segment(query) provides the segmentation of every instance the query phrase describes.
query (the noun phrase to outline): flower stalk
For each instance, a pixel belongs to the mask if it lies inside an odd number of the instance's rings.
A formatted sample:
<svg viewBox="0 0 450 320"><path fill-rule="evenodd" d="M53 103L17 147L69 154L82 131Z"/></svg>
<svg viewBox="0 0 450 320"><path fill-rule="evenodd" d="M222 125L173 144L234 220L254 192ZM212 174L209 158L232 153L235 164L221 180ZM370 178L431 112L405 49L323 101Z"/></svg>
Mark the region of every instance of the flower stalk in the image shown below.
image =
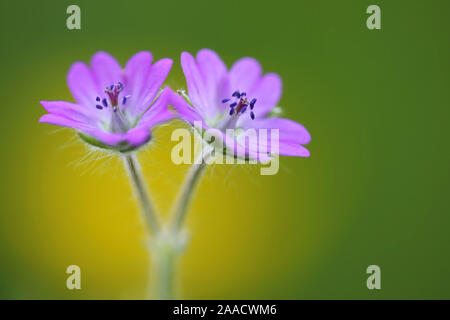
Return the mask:
<svg viewBox="0 0 450 320"><path fill-rule="evenodd" d="M177 254L173 249L168 246L161 248L155 252L152 252L152 269L155 274L153 277L154 281L156 296L155 298L159 300L170 300L174 298L174 277Z"/></svg>
<svg viewBox="0 0 450 320"><path fill-rule="evenodd" d="M202 161L193 165L189 170L181 189L176 199L173 209L173 217L172 224L167 228L162 228L159 233L155 235L151 242L150 249L152 264L152 284L151 288L152 290L151 295L156 297L156 299L169 300L174 298L178 259L184 250L187 241L183 229L190 203L195 193L196 187L207 165L205 161L210 155L208 152L204 157L200 155Z"/></svg>
<svg viewBox="0 0 450 320"><path fill-rule="evenodd" d="M135 194L138 199L149 231L152 235L156 235L159 230L159 223L157 218L152 204L150 200L150 196L148 191L145 185L142 173L138 162L134 153L131 153L124 155L124 163L128 173L130 180L132 186Z"/></svg>
<svg viewBox="0 0 450 320"><path fill-rule="evenodd" d="M168 229L163 229L160 233L153 238L150 243L150 249L152 265L152 279L150 296L160 300L167 300L174 299L175 295L175 288L177 265L179 255L183 251L185 243L185 237L180 233L176 233L172 232Z"/></svg>
<svg viewBox="0 0 450 320"><path fill-rule="evenodd" d="M197 164L193 164L189 170L181 189L176 199L173 211L173 216L172 229L174 233L180 231L186 218L189 206L196 189L199 180L206 167L205 161L200 162L202 163Z"/></svg>

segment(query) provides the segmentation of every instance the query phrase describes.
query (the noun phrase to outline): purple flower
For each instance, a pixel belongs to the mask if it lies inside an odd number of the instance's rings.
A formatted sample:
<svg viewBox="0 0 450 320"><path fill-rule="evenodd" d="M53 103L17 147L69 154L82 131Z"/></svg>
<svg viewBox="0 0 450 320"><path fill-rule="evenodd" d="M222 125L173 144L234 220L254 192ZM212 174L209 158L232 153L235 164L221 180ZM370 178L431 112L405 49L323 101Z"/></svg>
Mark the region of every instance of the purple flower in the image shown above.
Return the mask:
<svg viewBox="0 0 450 320"><path fill-rule="evenodd" d="M192 124L197 121L201 121L203 129L215 128L215 131L220 131L227 150L236 156L254 158L262 161L267 160L267 153L276 153L286 156L296 156L307 157L311 154L303 145L309 143L311 139L309 132L301 125L291 120L282 118L272 117L273 112L281 96L282 86L280 77L274 73L262 74L261 66L255 59L246 57L239 60L229 70L220 58L213 50L203 49L198 52L196 59L189 53L185 52L181 53L181 63L187 81L188 95L183 97L177 94L172 94L171 102L181 119ZM258 142L248 142L242 132L251 129L267 129L267 140L259 139L260 131L256 130L258 137ZM279 129L278 152L271 144L270 136L273 129ZM226 134L226 129L235 129L235 133L231 139Z"/></svg>
<svg viewBox="0 0 450 320"><path fill-rule="evenodd" d="M152 65L152 54L148 52L140 52L131 57L124 68L110 55L104 52L97 52L91 59L90 68L84 62L75 62L71 67L67 76L68 85L76 103L61 101L41 101L42 105L49 113L42 116L38 121L76 129L84 140L96 146L125 152L141 146L150 140L151 134L150 128L173 117L172 112L167 108L171 91L168 87L164 88L157 98L158 93L172 66L172 60L167 58L158 61Z"/></svg>

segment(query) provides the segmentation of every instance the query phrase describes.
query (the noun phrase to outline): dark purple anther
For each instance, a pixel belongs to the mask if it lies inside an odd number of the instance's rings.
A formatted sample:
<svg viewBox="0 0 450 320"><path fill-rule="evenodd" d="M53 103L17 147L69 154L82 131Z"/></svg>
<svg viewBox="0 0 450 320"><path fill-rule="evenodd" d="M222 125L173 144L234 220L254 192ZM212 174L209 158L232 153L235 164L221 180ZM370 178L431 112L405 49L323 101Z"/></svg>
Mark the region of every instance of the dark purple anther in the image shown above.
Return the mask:
<svg viewBox="0 0 450 320"><path fill-rule="evenodd" d="M222 103L226 103L231 100L227 98L228 99L224 99L223 98Z"/></svg>
<svg viewBox="0 0 450 320"><path fill-rule="evenodd" d="M235 91L232 95L233 97L240 98L240 94L239 91Z"/></svg>
<svg viewBox="0 0 450 320"><path fill-rule="evenodd" d="M253 112L252 113L251 111L250 116L253 121L255 118L255 116Z"/></svg>
<svg viewBox="0 0 450 320"><path fill-rule="evenodd" d="M101 98L97 96L96 99L97 103L98 102L102 99Z"/></svg>
<svg viewBox="0 0 450 320"><path fill-rule="evenodd" d="M253 109L255 104L257 100L256 98L253 98L250 103L250 109L252 110Z"/></svg>
<svg viewBox="0 0 450 320"><path fill-rule="evenodd" d="M103 98L102 103L104 107L107 107L108 106L106 98Z"/></svg>
<svg viewBox="0 0 450 320"><path fill-rule="evenodd" d="M230 116L234 114L235 110L234 108L231 108L229 114Z"/></svg>
<svg viewBox="0 0 450 320"><path fill-rule="evenodd" d="M232 108L236 107L237 103L238 102L235 102L231 104L230 107Z"/></svg>
<svg viewBox="0 0 450 320"><path fill-rule="evenodd" d="M127 100L127 98L128 97L124 96L122 102L123 105L125 105Z"/></svg>
<svg viewBox="0 0 450 320"><path fill-rule="evenodd" d="M117 107L114 107L113 110L115 112L117 112Z"/></svg>
<svg viewBox="0 0 450 320"><path fill-rule="evenodd" d="M96 105L96 108L100 110L101 110L104 108L100 105Z"/></svg>
<svg viewBox="0 0 450 320"><path fill-rule="evenodd" d="M240 97L242 97L246 96L246 92L242 92L240 95Z"/></svg>
<svg viewBox="0 0 450 320"><path fill-rule="evenodd" d="M241 113L244 113L246 111L247 107L245 106L241 109Z"/></svg>

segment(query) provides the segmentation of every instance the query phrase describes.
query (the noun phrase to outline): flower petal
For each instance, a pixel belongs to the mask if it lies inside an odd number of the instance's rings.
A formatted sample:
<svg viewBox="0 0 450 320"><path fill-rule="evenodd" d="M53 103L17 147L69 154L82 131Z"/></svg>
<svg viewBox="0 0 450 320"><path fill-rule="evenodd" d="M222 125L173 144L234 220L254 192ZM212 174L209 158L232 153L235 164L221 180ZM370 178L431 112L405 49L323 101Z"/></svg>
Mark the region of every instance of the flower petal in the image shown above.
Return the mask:
<svg viewBox="0 0 450 320"><path fill-rule="evenodd" d="M225 74L221 80L218 85L218 99L220 107L219 108L221 114L225 113L224 112L228 113L229 111L229 104L221 102L225 99L230 99L230 98L232 94L236 89L232 90L231 83L229 74Z"/></svg>
<svg viewBox="0 0 450 320"><path fill-rule="evenodd" d="M145 83L145 88L140 98L139 102L136 106L136 110L139 115L146 110L150 105L152 103L171 69L173 62L170 58L165 58L158 61L153 65L151 67Z"/></svg>
<svg viewBox="0 0 450 320"><path fill-rule="evenodd" d="M310 156L310 152L304 147L300 145L296 144L294 144L283 141L280 140L279 145L279 154L283 156L291 156L308 157Z"/></svg>
<svg viewBox="0 0 450 320"><path fill-rule="evenodd" d="M285 156L294 156L309 157L309 151L304 147L299 144L289 141L285 141L280 139L273 141L272 135L268 134L265 139L262 137L261 132L257 132L258 138L256 141L251 141L250 148L253 152L257 152L261 154L265 154L268 152L274 154L279 154Z"/></svg>
<svg viewBox="0 0 450 320"><path fill-rule="evenodd" d="M227 70L226 66L217 54L213 51L209 49L203 49L198 52L196 57L198 66L204 80L205 90L206 90L205 95L207 99L208 107L209 105L211 109L215 107L215 113L219 112L223 109L220 101L226 97L222 97L221 98L219 88L220 90L223 79L227 73Z"/></svg>
<svg viewBox="0 0 450 320"><path fill-rule="evenodd" d="M95 128L93 129L83 130L83 133L88 135L92 137L105 145L111 146L113 147L118 145L119 143L124 142L126 138L125 139L126 134L122 133L114 133L106 132L100 129Z"/></svg>
<svg viewBox="0 0 450 320"><path fill-rule="evenodd" d="M171 112L168 108L170 101L170 97L173 93L169 87L166 87L155 101L142 116L139 120L137 128L138 127L143 125L149 128L155 125L165 121L171 120L174 116L173 112Z"/></svg>
<svg viewBox="0 0 450 320"><path fill-rule="evenodd" d="M146 126L140 126L130 130L126 133L124 138L128 144L134 147L138 147L144 144L149 141L151 134L151 132L150 127Z"/></svg>
<svg viewBox="0 0 450 320"><path fill-rule="evenodd" d="M282 89L282 83L281 79L278 74L272 73L267 73L255 84L251 91L251 96L257 99L254 112L257 118L263 117L269 113L278 103L281 97Z"/></svg>
<svg viewBox="0 0 450 320"><path fill-rule="evenodd" d="M174 108L177 112L178 117L187 122L194 124L194 121L201 121L203 120L201 115L199 114L197 110L190 106L186 100L180 95L176 93L172 92L170 96L170 103Z"/></svg>
<svg viewBox="0 0 450 320"><path fill-rule="evenodd" d="M60 126L72 128L77 129L82 131L87 130L92 130L93 128L94 127L88 125L88 124L73 120L60 115L52 114L44 114L39 120L40 123L47 123Z"/></svg>
<svg viewBox="0 0 450 320"><path fill-rule="evenodd" d="M99 118L98 113L96 113L94 109L89 108L82 105L72 103L63 101L41 101L42 106L46 109L49 113L57 115L79 122L95 126L95 125Z"/></svg>
<svg viewBox="0 0 450 320"><path fill-rule="evenodd" d="M216 111L216 107L208 104L208 95L204 81L203 77L192 55L186 51L181 54L181 63L183 71L184 72L187 84L189 97L192 104L202 116L207 118L214 117Z"/></svg>
<svg viewBox="0 0 450 320"><path fill-rule="evenodd" d="M141 96L146 89L145 82L147 78L150 71L152 59L153 59L151 52L138 52L129 59L126 65L125 70L125 93L132 96L127 100L133 105L137 105ZM140 113L133 111L134 115L138 115Z"/></svg>
<svg viewBox="0 0 450 320"><path fill-rule="evenodd" d="M92 70L93 75L96 80L98 90L101 94L106 87L119 82L123 83L124 81L123 77L124 75L122 68L115 58L109 54L105 52L100 51L95 54L92 58L90 63Z"/></svg>
<svg viewBox="0 0 450 320"><path fill-rule="evenodd" d="M260 119L256 118L255 120L246 121L243 127L245 129L253 128L258 129L268 129L267 135L269 138L271 134L270 131L272 129L279 129L279 139L287 142L299 144L307 144L311 141L311 136L305 127L298 123L289 119L281 118L270 118Z"/></svg>
<svg viewBox="0 0 450 320"><path fill-rule="evenodd" d="M294 156L309 157L309 151L299 144L289 141L285 141L280 138L274 141L272 135L268 132L265 136L259 131L253 128L248 129L239 135L236 139L238 144L245 148L245 149L252 158L257 159L264 159L264 154L268 157L267 153L278 154L285 156ZM255 157L256 154L258 158Z"/></svg>
<svg viewBox="0 0 450 320"><path fill-rule="evenodd" d="M67 80L68 86L73 96L77 103L82 105L95 107L95 97L99 94L96 82L94 77L91 71L85 63L79 62L75 62L70 68L67 76Z"/></svg>
<svg viewBox="0 0 450 320"><path fill-rule="evenodd" d="M229 134L225 134L226 139L225 144L229 150L233 150L235 156L240 158L244 158L248 157L250 158L264 163L270 160L270 156L266 155L268 154L259 152L258 147L258 139L253 139L249 137L244 134L242 134L236 137Z"/></svg>
<svg viewBox="0 0 450 320"><path fill-rule="evenodd" d="M139 52L132 57L127 63L125 70L126 76L126 86L127 94L132 95L129 99L130 105L134 107L129 109L130 114L134 117L137 117L148 108L153 101L170 71L172 64L172 60L167 58L159 60L153 65L151 65L152 57L151 52Z"/></svg>
<svg viewBox="0 0 450 320"><path fill-rule="evenodd" d="M234 63L229 73L230 79L230 89L233 91L238 90L248 92L255 84L261 76L262 70L259 62L255 59L247 57L244 57ZM228 94L231 95L232 91Z"/></svg>

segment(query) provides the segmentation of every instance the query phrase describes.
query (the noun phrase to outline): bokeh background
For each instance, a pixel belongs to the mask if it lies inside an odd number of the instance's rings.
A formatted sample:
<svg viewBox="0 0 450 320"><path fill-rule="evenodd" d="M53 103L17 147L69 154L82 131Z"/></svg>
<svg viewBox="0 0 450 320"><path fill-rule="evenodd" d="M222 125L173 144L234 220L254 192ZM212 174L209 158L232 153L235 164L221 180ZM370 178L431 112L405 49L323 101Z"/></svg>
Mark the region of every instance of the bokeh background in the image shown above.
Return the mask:
<svg viewBox="0 0 450 320"><path fill-rule="evenodd" d="M450 100L449 1L402 0L280 1L46 1L1 1L0 6L1 23L0 80L1 105L0 122L0 299L145 299L150 262L145 247L145 232L120 160L100 153L93 155L72 131L37 123L44 111L39 100L72 100L64 78L74 60L88 61L97 50L107 50L122 63L139 50L151 50L156 58L171 57L176 61L166 83L176 89L186 88L178 57L183 50L194 53L205 47L216 50L229 66L242 55L258 58L265 70L280 73L284 84L282 103L286 116L304 124L312 133L311 158L281 158L281 170L276 176L260 176L258 166L217 166L206 173L193 204L188 223L191 241L180 263L179 289L181 298L288 299L335 299L450 298L449 132ZM158 209L166 216L188 166L176 166L170 162L170 132L179 122L157 129L153 145L138 154ZM382 8L382 31L367 30L365 9L372 3ZM66 7L72 3L81 6L82 29L70 31L66 28ZM366 268L373 263L381 267L382 290L369 291L366 287ZM67 265L78 264L82 271L82 290L66 290Z"/></svg>

